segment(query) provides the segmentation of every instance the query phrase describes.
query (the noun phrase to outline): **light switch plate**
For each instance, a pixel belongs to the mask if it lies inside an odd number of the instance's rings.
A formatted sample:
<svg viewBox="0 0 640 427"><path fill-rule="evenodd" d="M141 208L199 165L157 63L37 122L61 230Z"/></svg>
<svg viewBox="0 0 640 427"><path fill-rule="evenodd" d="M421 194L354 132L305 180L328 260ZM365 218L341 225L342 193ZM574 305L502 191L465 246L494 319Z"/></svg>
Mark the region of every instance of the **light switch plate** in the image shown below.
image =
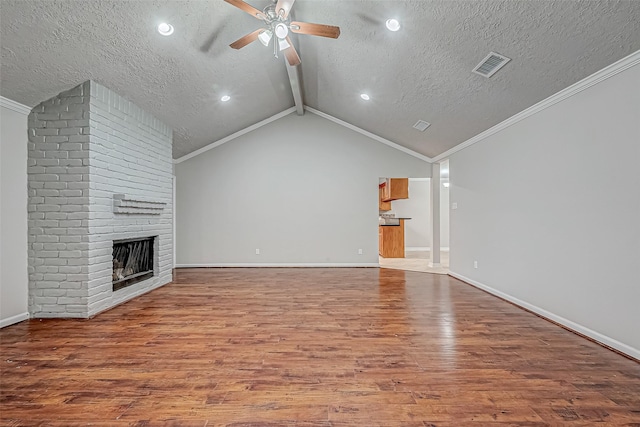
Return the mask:
<svg viewBox="0 0 640 427"><path fill-rule="evenodd" d="M458 208L458 205L455 201L453 204L452 202L451 209L454 210Z"/></svg>

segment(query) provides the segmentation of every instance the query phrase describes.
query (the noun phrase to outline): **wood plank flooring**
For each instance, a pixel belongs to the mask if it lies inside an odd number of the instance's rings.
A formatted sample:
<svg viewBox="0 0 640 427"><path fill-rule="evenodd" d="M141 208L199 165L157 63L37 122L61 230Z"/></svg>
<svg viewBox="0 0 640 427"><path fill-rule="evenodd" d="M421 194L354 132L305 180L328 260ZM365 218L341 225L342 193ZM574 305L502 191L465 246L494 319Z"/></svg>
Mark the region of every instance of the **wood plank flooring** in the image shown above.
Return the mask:
<svg viewBox="0 0 640 427"><path fill-rule="evenodd" d="M0 419L2 425L93 426L474 426L613 425L640 426L640 365L503 301L448 276L386 269L189 269L177 270L175 282L88 320L30 320L0 330L0 364L1 368Z"/></svg>

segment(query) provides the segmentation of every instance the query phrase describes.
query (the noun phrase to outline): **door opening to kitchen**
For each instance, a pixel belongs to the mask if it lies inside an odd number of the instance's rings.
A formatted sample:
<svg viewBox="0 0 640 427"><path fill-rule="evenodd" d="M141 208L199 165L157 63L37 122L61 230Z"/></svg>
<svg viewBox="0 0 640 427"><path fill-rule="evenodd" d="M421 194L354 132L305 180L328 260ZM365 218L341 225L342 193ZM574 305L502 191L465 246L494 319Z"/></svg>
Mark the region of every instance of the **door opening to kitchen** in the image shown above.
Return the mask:
<svg viewBox="0 0 640 427"><path fill-rule="evenodd" d="M446 274L448 273L448 257L442 256L442 265L438 267L430 267L430 196L431 178L394 178L384 177L379 179L379 263L381 268L388 268ZM448 245L448 229L447 231L447 247Z"/></svg>

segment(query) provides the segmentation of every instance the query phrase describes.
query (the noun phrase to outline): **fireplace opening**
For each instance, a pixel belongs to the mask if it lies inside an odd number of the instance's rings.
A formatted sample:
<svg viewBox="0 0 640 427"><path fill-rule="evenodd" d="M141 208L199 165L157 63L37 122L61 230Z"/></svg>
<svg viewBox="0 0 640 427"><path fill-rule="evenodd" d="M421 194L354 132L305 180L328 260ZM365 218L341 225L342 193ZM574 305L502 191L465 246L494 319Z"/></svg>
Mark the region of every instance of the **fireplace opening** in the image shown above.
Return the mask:
<svg viewBox="0 0 640 427"><path fill-rule="evenodd" d="M113 242L113 267L112 280L113 292L147 279L153 277L154 273L154 245L156 236L144 238L120 240Z"/></svg>

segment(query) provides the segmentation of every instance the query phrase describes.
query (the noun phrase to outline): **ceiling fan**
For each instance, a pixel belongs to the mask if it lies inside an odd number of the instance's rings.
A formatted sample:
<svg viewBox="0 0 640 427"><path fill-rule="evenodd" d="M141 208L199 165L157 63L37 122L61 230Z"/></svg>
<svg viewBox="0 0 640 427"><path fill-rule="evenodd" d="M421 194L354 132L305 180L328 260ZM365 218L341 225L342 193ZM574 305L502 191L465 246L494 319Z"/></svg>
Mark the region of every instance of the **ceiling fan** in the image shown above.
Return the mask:
<svg viewBox="0 0 640 427"><path fill-rule="evenodd" d="M228 3L263 21L267 28L260 28L250 33L230 44L232 48L239 49L257 40L267 47L275 34L275 39L273 44L274 56L278 58L278 52L282 51L291 67L301 63L300 58L289 37L289 32L327 37L337 39L340 34L340 28L336 26L293 21L291 23L288 17L295 0L275 0L262 11L255 8L242 0L224 0Z"/></svg>

